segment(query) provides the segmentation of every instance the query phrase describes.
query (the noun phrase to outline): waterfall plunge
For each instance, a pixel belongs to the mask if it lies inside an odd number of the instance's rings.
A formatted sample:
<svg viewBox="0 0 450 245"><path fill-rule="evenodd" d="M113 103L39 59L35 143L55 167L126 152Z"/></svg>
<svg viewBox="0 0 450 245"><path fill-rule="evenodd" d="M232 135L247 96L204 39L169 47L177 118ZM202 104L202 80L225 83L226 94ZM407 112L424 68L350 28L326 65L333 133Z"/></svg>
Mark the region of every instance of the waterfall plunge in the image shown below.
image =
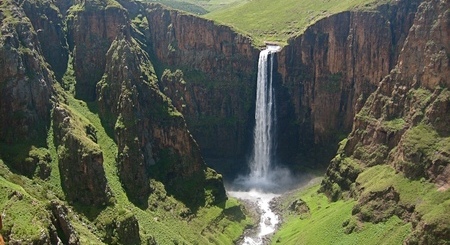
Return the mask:
<svg viewBox="0 0 450 245"><path fill-rule="evenodd" d="M275 231L279 223L279 217L271 208L270 202L276 197L298 185L304 179L298 176L293 177L288 169L272 165L276 146L275 140L276 136L276 114L275 95L273 85L273 78L274 53L280 51L281 47L268 45L266 49L260 52L258 64L257 89L256 99L255 120L253 151L249 162L250 174L245 176L238 176L227 189L230 195L237 198L246 200L254 204L258 209L260 215L259 229L252 232L243 237L242 245L260 245L268 243L267 237Z"/></svg>
<svg viewBox="0 0 450 245"><path fill-rule="evenodd" d="M237 178L234 183L235 187L243 187L247 191L229 191L230 195L241 199L245 199L255 204L258 208L261 215L259 226L259 232L251 236L245 236L242 245L258 245L263 244L265 236L274 232L279 221L277 216L270 208L270 201L279 194L268 193L275 185L272 177L274 177L271 164L274 153L275 124L276 120L275 99L272 76L273 70L273 53L278 52L281 48L277 46L268 46L266 50L261 51L259 57L258 66L257 87L255 117L254 140L254 146L252 156L250 163L250 172L249 176Z"/></svg>
<svg viewBox="0 0 450 245"><path fill-rule="evenodd" d="M252 157L250 164L250 179L257 182L266 181L268 176L273 158L274 152L275 125L276 120L275 115L276 110L275 103L275 96L273 86L273 53L278 52L281 48L278 46L267 46L267 49L260 52L258 64L257 89L256 98L255 120L254 137L254 145Z"/></svg>

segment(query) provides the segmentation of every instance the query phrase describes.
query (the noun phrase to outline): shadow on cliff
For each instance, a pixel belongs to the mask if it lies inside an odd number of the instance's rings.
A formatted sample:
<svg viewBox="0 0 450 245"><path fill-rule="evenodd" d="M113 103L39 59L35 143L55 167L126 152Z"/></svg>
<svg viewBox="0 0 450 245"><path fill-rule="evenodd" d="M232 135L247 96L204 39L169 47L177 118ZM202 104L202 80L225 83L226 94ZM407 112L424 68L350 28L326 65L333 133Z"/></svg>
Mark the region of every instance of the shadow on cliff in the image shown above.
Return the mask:
<svg viewBox="0 0 450 245"><path fill-rule="evenodd" d="M45 132L40 132L38 137L32 139L19 141L17 140L13 143L0 141L0 157L13 173L23 175L31 179L35 175L42 179L46 179L50 176L51 170L51 165L52 157L47 149L46 134Z"/></svg>
<svg viewBox="0 0 450 245"><path fill-rule="evenodd" d="M112 138L117 144L115 137L114 130L114 126L116 122L117 118L117 117L111 114L107 116L100 116L101 115L99 109L98 102L96 101L92 101L94 102L86 102L87 106L91 112L99 116L102 127L103 127L108 137Z"/></svg>

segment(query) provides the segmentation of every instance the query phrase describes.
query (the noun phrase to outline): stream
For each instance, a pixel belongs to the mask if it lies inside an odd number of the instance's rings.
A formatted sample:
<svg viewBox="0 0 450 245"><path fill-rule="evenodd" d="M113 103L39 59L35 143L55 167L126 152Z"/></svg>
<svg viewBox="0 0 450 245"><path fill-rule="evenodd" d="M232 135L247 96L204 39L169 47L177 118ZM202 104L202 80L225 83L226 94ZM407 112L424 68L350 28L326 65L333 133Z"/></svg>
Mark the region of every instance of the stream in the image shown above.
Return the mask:
<svg viewBox="0 0 450 245"><path fill-rule="evenodd" d="M249 202L255 205L260 216L259 226L257 231L247 235L244 238L242 245L259 245L264 244L264 238L267 236L272 234L276 229L279 222L279 217L272 211L270 207L270 203L272 199L279 196L279 194L267 193L253 189L249 191L228 191L229 195L238 199L244 200Z"/></svg>

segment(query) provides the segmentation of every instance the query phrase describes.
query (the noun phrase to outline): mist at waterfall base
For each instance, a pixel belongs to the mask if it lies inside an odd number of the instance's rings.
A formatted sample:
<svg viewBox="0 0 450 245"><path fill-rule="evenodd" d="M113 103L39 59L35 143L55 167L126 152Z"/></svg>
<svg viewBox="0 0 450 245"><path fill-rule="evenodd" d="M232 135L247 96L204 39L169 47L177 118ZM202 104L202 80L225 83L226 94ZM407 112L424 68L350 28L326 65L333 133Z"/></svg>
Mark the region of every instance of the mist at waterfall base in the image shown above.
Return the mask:
<svg viewBox="0 0 450 245"><path fill-rule="evenodd" d="M253 234L247 234L244 238L242 244L247 245L256 245L265 244L265 238L276 230L279 223L279 217L271 209L270 202L276 197L285 192L298 186L302 179L297 176L292 176L289 169L274 165L276 142L273 141L276 139L276 111L275 94L273 86L273 71L274 57L276 52L280 51L280 47L269 45L266 49L260 52L258 63L257 88L256 95L255 118L255 126L253 134L253 150L249 163L250 173L245 175L240 175L230 183L226 183L226 188L230 196L238 198L254 204L260 213L259 231L254 231Z"/></svg>

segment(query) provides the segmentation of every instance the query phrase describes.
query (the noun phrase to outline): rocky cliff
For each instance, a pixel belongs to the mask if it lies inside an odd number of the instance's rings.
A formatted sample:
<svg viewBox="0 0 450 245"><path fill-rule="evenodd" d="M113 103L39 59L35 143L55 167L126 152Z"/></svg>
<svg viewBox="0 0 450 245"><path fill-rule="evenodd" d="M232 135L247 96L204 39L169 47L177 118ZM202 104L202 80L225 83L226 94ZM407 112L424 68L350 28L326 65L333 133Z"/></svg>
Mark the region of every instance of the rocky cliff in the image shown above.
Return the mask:
<svg viewBox="0 0 450 245"><path fill-rule="evenodd" d="M285 160L299 162L291 157L299 157L303 162L316 158L315 162L327 160L335 150L333 145L350 131L353 123L353 118L371 93L377 88L378 84L389 72L395 65L400 51L412 22L419 1L398 1L391 4L379 6L377 9L368 11L345 12L328 17L307 28L305 32L299 37L290 39L278 56L279 71L281 78L278 99L279 109L279 151ZM316 156L324 153L326 157L322 158Z"/></svg>
<svg viewBox="0 0 450 245"><path fill-rule="evenodd" d="M405 240L405 244L445 244L450 240L449 233L448 213L443 206L448 205L449 169L449 132L448 128L450 103L449 96L450 50L449 41L450 19L449 2L430 0L420 4L394 67L383 79L355 116L352 130L347 139L343 141L337 155L331 162L321 188L330 198L336 199L348 193L358 200L358 204L353 210L353 214L360 220L379 222L395 215L412 224L414 230ZM368 172L372 174L371 178L375 178L378 184L367 185ZM418 185L419 179L422 186L429 186L427 191L422 192ZM409 197L411 190L419 200ZM408 189L415 185L414 190Z"/></svg>
<svg viewBox="0 0 450 245"><path fill-rule="evenodd" d="M23 174L33 176L38 160L31 160L32 156L28 152L32 149L23 150L32 142L37 145L41 145L43 137L50 124L51 97L55 81L51 71L44 62L43 53L37 34L22 8L12 3L7 10L4 6L0 15L2 29L0 37L0 95L0 130L1 148L0 153L3 159L8 159L8 165ZM17 143L20 147L13 147Z"/></svg>
<svg viewBox="0 0 450 245"><path fill-rule="evenodd" d="M128 10L116 1L51 2L47 1L2 1L0 7L1 32L0 39L0 96L0 183L2 190L0 205L5 217L1 234L9 244L32 243L36 244L61 243L77 244L95 240L99 243L118 244L138 244L148 239L149 243L166 240L185 242L195 237L206 240L195 227L194 233L182 234L183 229L167 232L163 228L172 223L185 227L184 219L195 220L199 209L207 213L209 208L217 210L202 222L211 223L207 234L214 234L215 230L236 224L233 217L223 215L224 209L213 205L227 202L221 176L206 166L196 142L188 130L184 117L160 89L153 62L157 62L145 37L132 21L133 9ZM150 233L143 234L140 229L148 230L151 226L159 230L157 239ZM129 2L141 6L148 15L155 6ZM231 205L236 215L243 215L240 206ZM164 215L164 224L159 224L157 215ZM238 239L235 234L226 239ZM13 223L19 218L25 222ZM243 229L246 223L237 226ZM140 211L140 218L134 215Z"/></svg>
<svg viewBox="0 0 450 245"><path fill-rule="evenodd" d="M248 150L249 133L253 125L253 113L252 109L254 105L258 50L252 46L251 39L234 31L229 27L218 25L212 21L199 18L175 11L167 10L155 5L152 9L143 15L148 23L148 29L143 31L159 64L160 73L165 75L160 83L161 89L171 97L178 109L185 117L189 128L206 156L213 157L242 157ZM183 75L179 74L184 83L180 84L181 80L171 82L170 74L176 72L176 68L181 70Z"/></svg>

